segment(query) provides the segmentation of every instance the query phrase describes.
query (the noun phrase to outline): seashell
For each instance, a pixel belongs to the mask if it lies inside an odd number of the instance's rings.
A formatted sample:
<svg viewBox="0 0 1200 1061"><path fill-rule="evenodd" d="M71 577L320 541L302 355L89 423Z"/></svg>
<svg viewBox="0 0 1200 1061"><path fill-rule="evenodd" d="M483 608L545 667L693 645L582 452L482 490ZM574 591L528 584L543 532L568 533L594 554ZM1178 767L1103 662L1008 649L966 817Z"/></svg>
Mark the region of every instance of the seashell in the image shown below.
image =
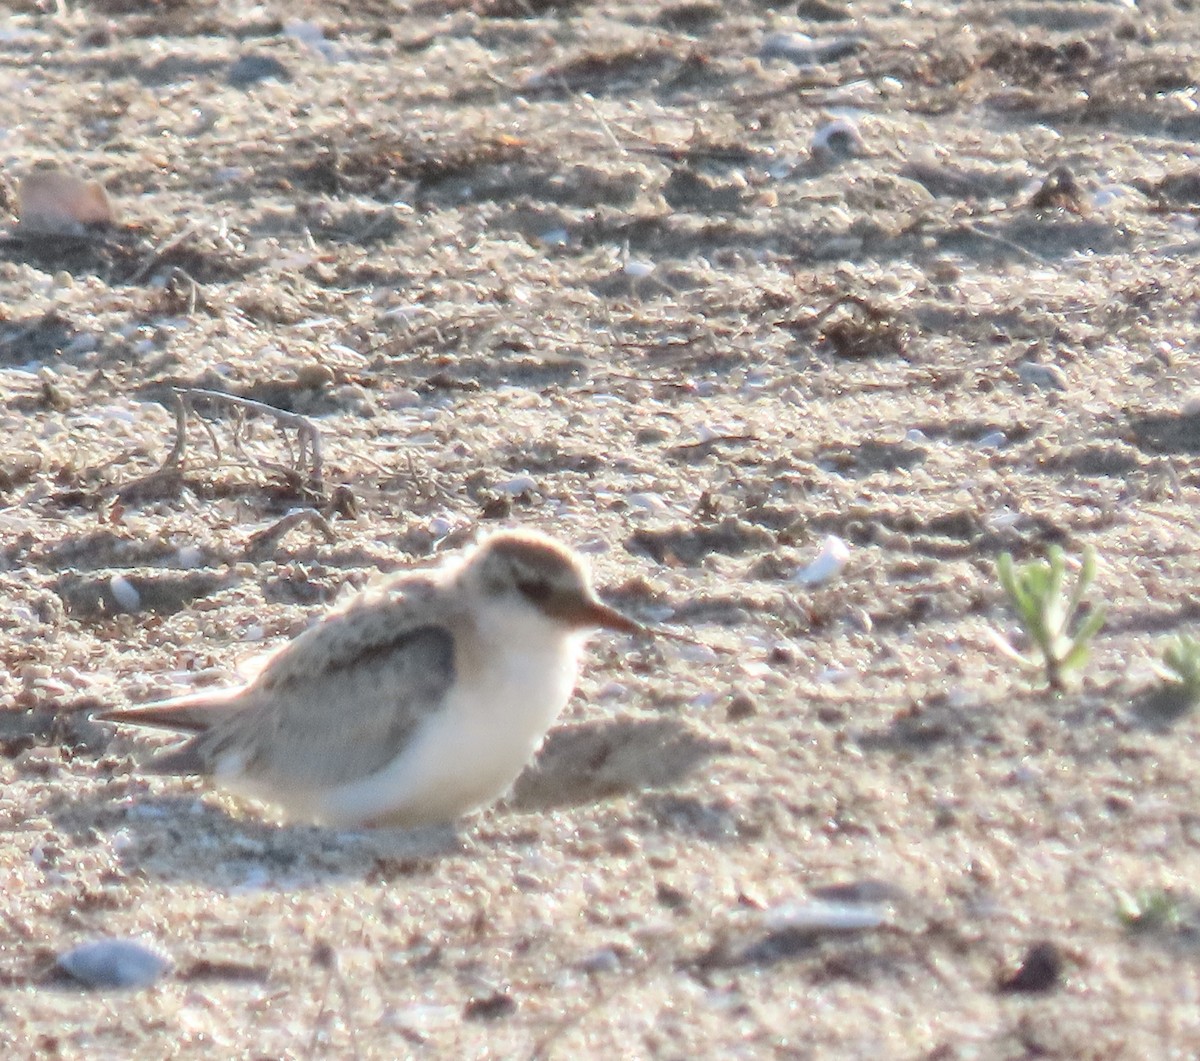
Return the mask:
<svg viewBox="0 0 1200 1061"><path fill-rule="evenodd" d="M836 158L860 155L865 153L865 143L856 123L847 118L841 117L828 122L820 127L814 132L810 146L811 155L818 161L830 161Z"/></svg>
<svg viewBox="0 0 1200 1061"><path fill-rule="evenodd" d="M533 493L537 491L537 481L532 477L523 473L497 485L497 491L510 497L518 497L522 495Z"/></svg>
<svg viewBox="0 0 1200 1061"><path fill-rule="evenodd" d="M822 900L783 904L764 913L764 923L771 931L781 931L815 933L833 933L862 931L877 928L883 925L886 919L886 909L878 904L841 902Z"/></svg>
<svg viewBox="0 0 1200 1061"><path fill-rule="evenodd" d="M74 979L90 987L136 988L150 986L168 972L172 966L170 959L158 950L132 939L104 938L83 944L57 957L57 965Z"/></svg>
<svg viewBox="0 0 1200 1061"><path fill-rule="evenodd" d="M126 612L136 612L141 606L141 595L135 586L123 575L115 574L109 579L109 588L115 602Z"/></svg>
<svg viewBox="0 0 1200 1061"><path fill-rule="evenodd" d="M19 230L58 235L81 235L89 225L105 226L114 224L114 215L106 192L102 185L54 167L38 167L23 179L18 190L18 206Z"/></svg>
<svg viewBox="0 0 1200 1061"><path fill-rule="evenodd" d="M824 539L820 554L809 564L797 572L793 577L793 581L810 586L822 584L831 580L841 573L849 560L850 550L847 542L834 535L829 535Z"/></svg>
<svg viewBox="0 0 1200 1061"><path fill-rule="evenodd" d="M1045 390L1052 390L1065 391L1068 387L1065 375L1057 366L1036 362L1024 362L1017 366L1017 374L1020 380L1024 385Z"/></svg>

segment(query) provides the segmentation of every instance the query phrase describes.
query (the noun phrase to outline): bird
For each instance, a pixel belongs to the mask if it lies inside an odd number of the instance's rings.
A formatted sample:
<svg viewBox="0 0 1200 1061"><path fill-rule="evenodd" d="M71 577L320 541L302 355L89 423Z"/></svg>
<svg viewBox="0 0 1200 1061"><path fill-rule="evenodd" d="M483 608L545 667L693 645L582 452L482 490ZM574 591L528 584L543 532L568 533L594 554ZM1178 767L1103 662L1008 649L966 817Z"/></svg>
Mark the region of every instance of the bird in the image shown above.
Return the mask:
<svg viewBox="0 0 1200 1061"><path fill-rule="evenodd" d="M574 691L585 641L597 629L628 633L646 632L645 626L599 600L581 556L540 531L512 529L495 532L433 571L393 573L361 591L276 652L245 686L107 711L95 717L114 723L163 728L191 735L185 743L155 755L143 768L164 775L202 775L237 796L273 805L285 820L341 828L413 828L444 825L503 796L534 754Z"/></svg>

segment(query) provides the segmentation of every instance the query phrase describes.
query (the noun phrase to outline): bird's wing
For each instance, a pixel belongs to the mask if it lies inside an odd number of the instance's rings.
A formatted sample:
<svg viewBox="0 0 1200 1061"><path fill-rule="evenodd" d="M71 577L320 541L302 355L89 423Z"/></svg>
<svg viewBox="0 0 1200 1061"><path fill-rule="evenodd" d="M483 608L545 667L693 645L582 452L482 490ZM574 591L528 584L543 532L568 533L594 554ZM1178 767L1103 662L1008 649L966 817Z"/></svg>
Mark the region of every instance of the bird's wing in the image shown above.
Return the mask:
<svg viewBox="0 0 1200 1061"><path fill-rule="evenodd" d="M395 758L421 723L442 705L455 676L455 638L449 626L440 621L419 623L413 609L400 599L331 616L285 648L246 691L246 711L220 721L179 750L176 762L166 756L156 764L160 770L175 765L177 772L236 773L258 782L306 787L348 781L374 773Z"/></svg>

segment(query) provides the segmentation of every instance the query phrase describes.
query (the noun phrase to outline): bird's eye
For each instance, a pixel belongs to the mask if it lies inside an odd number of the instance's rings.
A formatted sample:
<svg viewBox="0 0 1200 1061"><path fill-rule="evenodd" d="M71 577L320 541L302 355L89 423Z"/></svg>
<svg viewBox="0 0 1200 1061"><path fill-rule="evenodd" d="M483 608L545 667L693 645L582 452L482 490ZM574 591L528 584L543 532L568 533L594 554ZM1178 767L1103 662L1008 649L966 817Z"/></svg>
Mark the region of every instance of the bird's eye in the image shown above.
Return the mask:
<svg viewBox="0 0 1200 1061"><path fill-rule="evenodd" d="M518 580L517 585L519 592L531 602L537 604L545 603L552 595L552 587L548 582L537 580Z"/></svg>

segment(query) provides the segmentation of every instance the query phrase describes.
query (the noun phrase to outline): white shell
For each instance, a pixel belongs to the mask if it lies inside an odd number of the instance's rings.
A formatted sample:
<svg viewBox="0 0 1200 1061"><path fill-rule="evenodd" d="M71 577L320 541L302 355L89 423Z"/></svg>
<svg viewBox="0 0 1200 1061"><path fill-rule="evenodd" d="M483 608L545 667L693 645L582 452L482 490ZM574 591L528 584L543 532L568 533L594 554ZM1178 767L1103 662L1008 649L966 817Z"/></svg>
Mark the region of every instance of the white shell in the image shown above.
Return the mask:
<svg viewBox="0 0 1200 1061"><path fill-rule="evenodd" d="M159 951L133 939L105 938L85 943L59 956L57 960L58 966L75 979L89 986L130 988L150 986L171 969L172 961Z"/></svg>
<svg viewBox="0 0 1200 1061"><path fill-rule="evenodd" d="M849 560L850 550L847 542L834 535L829 535L824 539L820 554L809 564L794 575L792 580L803 585L816 585L830 581L842 572Z"/></svg>
<svg viewBox="0 0 1200 1061"><path fill-rule="evenodd" d="M876 904L844 903L824 901L809 901L781 905L765 912L764 919L767 927L774 931L786 930L820 932L846 932L861 931L880 927L886 920L886 909Z"/></svg>
<svg viewBox="0 0 1200 1061"><path fill-rule="evenodd" d="M856 124L848 118L840 117L821 125L814 133L810 145L811 154L817 159L826 159L838 155L858 155L865 151L865 142Z"/></svg>
<svg viewBox="0 0 1200 1061"><path fill-rule="evenodd" d="M118 573L110 578L109 587L115 601L122 609L128 612L136 612L141 606L141 597L135 586L126 578Z"/></svg>

